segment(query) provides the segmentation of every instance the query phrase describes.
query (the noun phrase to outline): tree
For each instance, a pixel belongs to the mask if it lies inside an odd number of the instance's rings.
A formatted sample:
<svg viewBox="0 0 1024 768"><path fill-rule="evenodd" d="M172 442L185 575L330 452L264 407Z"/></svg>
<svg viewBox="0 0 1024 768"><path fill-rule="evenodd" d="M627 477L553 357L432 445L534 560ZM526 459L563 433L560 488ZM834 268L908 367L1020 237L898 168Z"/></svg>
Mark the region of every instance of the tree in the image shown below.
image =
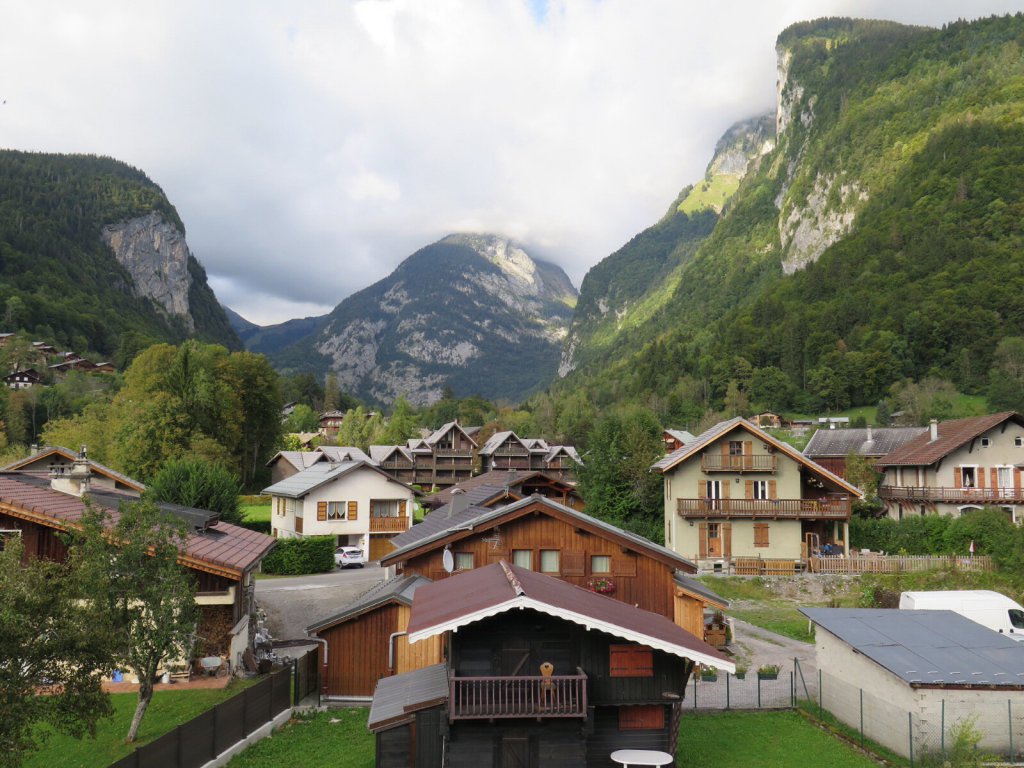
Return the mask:
<svg viewBox="0 0 1024 768"><path fill-rule="evenodd" d="M288 433L316 432L319 427L319 419L317 413L307 405L300 403L299 402L285 420L283 424L283 432Z"/></svg>
<svg viewBox="0 0 1024 768"><path fill-rule="evenodd" d="M107 511L87 505L71 549L71 561L84 577L78 580L81 596L96 616L96 630L110 646L114 663L133 672L139 680L138 700L126 740L133 743L153 694L153 686L157 671L163 662L188 657L194 640L198 611L195 601L196 583L178 562L178 554L185 549L188 531L184 521L162 510L151 499L123 504L113 520Z"/></svg>
<svg viewBox="0 0 1024 768"><path fill-rule="evenodd" d="M248 352L237 352L220 362L217 371L218 377L233 395L228 408L222 407L219 415L223 427L231 426L229 434L238 435L233 439L221 440L236 457L238 472L244 486L251 484L274 451L282 432L280 417L282 398L278 377L266 357ZM217 436L218 432L213 431L210 436Z"/></svg>
<svg viewBox="0 0 1024 768"><path fill-rule="evenodd" d="M216 512L220 520L237 525L242 524L243 518L239 502L240 485L236 477L223 467L203 461L180 459L172 459L166 463L147 485L147 495L157 502L166 502Z"/></svg>
<svg viewBox="0 0 1024 768"><path fill-rule="evenodd" d="M999 342L994 353L993 362L989 375L988 401L991 407L998 410L1009 410L1024 411L1024 337L1006 337Z"/></svg>
<svg viewBox="0 0 1024 768"><path fill-rule="evenodd" d="M102 692L101 679L110 664L109 650L97 635L91 612L76 599L74 572L69 565L43 560L32 560L22 565L23 546L19 537L0 542L0 676L0 753L9 767L19 765L23 756L36 746L37 724L46 723L58 731L77 737L95 734L96 721L113 713L108 696ZM42 686L47 687L46 695L38 695Z"/></svg>
<svg viewBox="0 0 1024 768"><path fill-rule="evenodd" d="M391 445L400 444L404 445L407 439L417 436L418 432L415 411L404 395L398 397L394 404L392 413L382 436L383 443Z"/></svg>
<svg viewBox="0 0 1024 768"><path fill-rule="evenodd" d="M324 389L323 402L323 406L325 411L340 409L341 405L342 394L338 383L336 374L330 371L326 376Z"/></svg>

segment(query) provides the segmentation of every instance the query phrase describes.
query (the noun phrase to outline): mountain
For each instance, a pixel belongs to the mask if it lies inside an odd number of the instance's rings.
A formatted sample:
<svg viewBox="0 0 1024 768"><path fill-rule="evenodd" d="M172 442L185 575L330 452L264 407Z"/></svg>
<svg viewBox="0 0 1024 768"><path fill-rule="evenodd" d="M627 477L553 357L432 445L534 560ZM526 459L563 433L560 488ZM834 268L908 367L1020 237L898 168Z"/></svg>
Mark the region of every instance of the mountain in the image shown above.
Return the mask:
<svg viewBox="0 0 1024 768"><path fill-rule="evenodd" d="M292 344L311 335L326 322L327 315L293 319L280 323L267 326L260 326L249 321L229 308L225 306L223 308L231 324L248 351L270 355L280 351Z"/></svg>
<svg viewBox="0 0 1024 768"><path fill-rule="evenodd" d="M77 350L112 355L121 347L137 347L141 342L178 342L192 337L238 349L242 346L208 284L205 271L187 247L183 222L160 188L138 170L111 158L0 151L0 299L4 331L25 330L34 336Z"/></svg>
<svg viewBox="0 0 1024 768"><path fill-rule="evenodd" d="M491 399L518 400L549 382L556 372L561 347L578 293L560 267L531 258L521 247L501 236L456 233L408 256L388 277L342 301L313 333L271 356L282 371L334 371L343 390L375 403L389 404L402 394L418 406L439 400L447 387L458 396L478 394Z"/></svg>
<svg viewBox="0 0 1024 768"><path fill-rule="evenodd" d="M1024 16L1016 15L930 29L877 21L825 19L793 25L778 37L778 99L774 141L745 156L756 155L707 236L669 241L646 255L635 248L675 224L683 204L623 249L635 251L643 273L607 267L625 259L621 250L593 269L581 288L580 313L563 356L564 379L552 391L588 390L599 404L618 399L660 403L666 420L694 423L706 408L721 408L727 393L765 408L835 408L879 402L894 381L939 375L969 394L983 389L996 344L1006 336L1024 336L1024 273L1020 258L1024 224Z"/></svg>

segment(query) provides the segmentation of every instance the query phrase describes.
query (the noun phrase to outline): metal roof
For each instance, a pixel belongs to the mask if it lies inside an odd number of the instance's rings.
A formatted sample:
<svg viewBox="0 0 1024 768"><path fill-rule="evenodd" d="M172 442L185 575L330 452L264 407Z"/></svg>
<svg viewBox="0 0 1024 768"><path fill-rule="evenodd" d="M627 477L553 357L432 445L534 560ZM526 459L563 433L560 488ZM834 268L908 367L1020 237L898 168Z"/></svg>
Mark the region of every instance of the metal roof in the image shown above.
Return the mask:
<svg viewBox="0 0 1024 768"><path fill-rule="evenodd" d="M375 463L367 454L357 447L349 446L339 446L321 445L316 449L331 461L337 463L350 461L355 462L365 462L371 464Z"/></svg>
<svg viewBox="0 0 1024 768"><path fill-rule="evenodd" d="M488 507L476 506L477 502L470 499L477 499L482 495L487 499L492 498L497 491L503 493L504 489L497 489L493 487L483 486L471 490L465 494L468 506L454 514L450 505L443 506L429 513L424 519L407 530L393 537L390 541L397 551L446 533L450 530L463 528L472 521L491 511Z"/></svg>
<svg viewBox="0 0 1024 768"><path fill-rule="evenodd" d="M320 486L338 479L361 468L378 473L389 481L411 490L408 486L379 469L374 463L366 461L347 461L336 463L321 461L264 489L261 493L296 499L301 498Z"/></svg>
<svg viewBox="0 0 1024 768"><path fill-rule="evenodd" d="M803 451L804 455L810 458L827 457L844 457L852 453L864 456L883 456L893 451L927 431L927 427L897 427L877 428L869 428L819 429L814 433Z"/></svg>
<svg viewBox="0 0 1024 768"><path fill-rule="evenodd" d="M381 559L391 564L402 555L413 549L463 531L468 532L511 515L532 504L538 503L578 521L581 525L598 529L614 537L626 540L637 549L670 561L692 573L697 571L696 565L676 552L636 534L622 529L579 511L572 509L540 495L535 494L511 504L486 510L478 514L467 514L468 509L451 517L451 524L441 525L435 530L428 532L407 544L399 544L397 536L391 541L397 548ZM410 534L427 520L425 520L402 535ZM446 508L442 507L427 517L440 513ZM444 518L438 518L438 523L443 524Z"/></svg>
<svg viewBox="0 0 1024 768"><path fill-rule="evenodd" d="M818 625L913 687L951 687L974 686L1024 689L1024 645L952 611L944 610L855 609L801 608L801 612Z"/></svg>
<svg viewBox="0 0 1024 768"><path fill-rule="evenodd" d="M412 604L413 597L418 587L432 581L427 577L416 574L399 576L376 584L343 608L341 612L313 623L306 628L307 634L313 634L379 607L396 601L408 606Z"/></svg>
<svg viewBox="0 0 1024 768"><path fill-rule="evenodd" d="M571 584L557 578L502 562L460 573L420 588L413 603L408 629L408 640L412 643L509 611L529 609L674 655L730 672L736 671L733 662L723 654L663 616Z"/></svg>
<svg viewBox="0 0 1024 768"><path fill-rule="evenodd" d="M416 711L439 705L447 701L449 689L447 664L441 663L422 668L408 673L382 678L378 681L373 698L368 719L368 729L375 732L411 722Z"/></svg>
<svg viewBox="0 0 1024 768"><path fill-rule="evenodd" d="M1024 417L1012 411L937 423L938 439L931 440L930 429L876 462L880 466L901 465L926 466L934 463L968 442L1008 420L1013 420L1024 427Z"/></svg>
<svg viewBox="0 0 1024 768"><path fill-rule="evenodd" d="M691 433L685 430L665 429L664 432L669 435L682 444L694 440L695 436Z"/></svg>
<svg viewBox="0 0 1024 768"><path fill-rule="evenodd" d="M729 602L720 596L704 584L696 579L680 571L676 571L673 578L674 582L682 589L704 599L709 603L719 606L724 609L729 607Z"/></svg>

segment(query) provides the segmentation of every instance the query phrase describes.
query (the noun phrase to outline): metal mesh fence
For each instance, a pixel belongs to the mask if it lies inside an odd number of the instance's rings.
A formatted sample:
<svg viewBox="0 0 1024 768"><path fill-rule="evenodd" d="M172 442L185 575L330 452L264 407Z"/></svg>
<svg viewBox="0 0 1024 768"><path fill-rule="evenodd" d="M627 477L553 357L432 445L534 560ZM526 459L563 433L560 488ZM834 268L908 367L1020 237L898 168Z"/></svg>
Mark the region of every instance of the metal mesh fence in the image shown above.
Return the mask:
<svg viewBox="0 0 1024 768"><path fill-rule="evenodd" d="M760 677L757 673L748 673L743 679L726 673L719 673L714 680L702 679L699 675L695 675L688 686L683 706L698 709L710 710L788 708L794 706L793 683L793 672L783 671L774 679Z"/></svg>

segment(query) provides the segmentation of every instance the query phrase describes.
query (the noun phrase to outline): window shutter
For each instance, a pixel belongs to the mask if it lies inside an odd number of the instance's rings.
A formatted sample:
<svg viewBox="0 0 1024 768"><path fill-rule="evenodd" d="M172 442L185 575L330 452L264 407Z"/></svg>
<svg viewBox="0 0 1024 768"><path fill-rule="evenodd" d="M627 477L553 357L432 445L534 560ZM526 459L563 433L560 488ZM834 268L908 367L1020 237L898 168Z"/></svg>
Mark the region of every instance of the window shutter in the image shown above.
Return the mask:
<svg viewBox="0 0 1024 768"><path fill-rule="evenodd" d="M752 441L744 441L743 446L743 452L744 456L751 456L753 452L752 451Z"/></svg>
<svg viewBox="0 0 1024 768"><path fill-rule="evenodd" d="M620 555L613 556L612 561L612 572L614 576L632 577L637 575L637 556L624 553Z"/></svg>
<svg viewBox="0 0 1024 768"><path fill-rule="evenodd" d="M720 484L721 492L721 499L730 499L730 490L731 480L727 479Z"/></svg>
<svg viewBox="0 0 1024 768"><path fill-rule="evenodd" d="M326 501L321 501L317 503L316 519L319 521L325 521L327 518L327 513L328 505Z"/></svg>
<svg viewBox="0 0 1024 768"><path fill-rule="evenodd" d="M348 508L347 506L348 516L348 520L356 520L358 513L358 502L353 500L348 502Z"/></svg>
<svg viewBox="0 0 1024 768"><path fill-rule="evenodd" d="M497 563L504 559L507 562L511 562L509 551L496 551L488 550L486 558L488 564L492 564Z"/></svg>
<svg viewBox="0 0 1024 768"><path fill-rule="evenodd" d="M698 488L698 499L707 499L706 482L703 480L697 480Z"/></svg>
<svg viewBox="0 0 1024 768"><path fill-rule="evenodd" d="M398 505L399 511L399 516L402 517L406 516L407 504L407 500L400 500Z"/></svg>
<svg viewBox="0 0 1024 768"><path fill-rule="evenodd" d="M745 480L745 498L749 500L749 499L753 499L753 481L749 480Z"/></svg>
<svg viewBox="0 0 1024 768"><path fill-rule="evenodd" d="M619 730L662 730L665 726L665 707L661 705L641 705L637 706L623 706L619 708Z"/></svg>
<svg viewBox="0 0 1024 768"><path fill-rule="evenodd" d="M980 467L975 471L977 487L981 489L985 488L985 472L983 468Z"/></svg>
<svg viewBox="0 0 1024 768"><path fill-rule="evenodd" d="M707 523L699 523L699 558L706 558L708 553L707 530Z"/></svg>
<svg viewBox="0 0 1024 768"><path fill-rule="evenodd" d="M721 453L723 457L729 457L729 441L724 441L721 445Z"/></svg>
<svg viewBox="0 0 1024 768"><path fill-rule="evenodd" d="M777 482L774 480L769 480L769 498L774 499L778 499L777 488Z"/></svg>
<svg viewBox="0 0 1024 768"><path fill-rule="evenodd" d="M653 653L650 647L639 645L620 645L614 644L609 646L609 677L653 677L654 673L653 666Z"/></svg>
<svg viewBox="0 0 1024 768"><path fill-rule="evenodd" d="M727 558L731 556L731 523L723 523L721 526L722 530L723 544L723 556Z"/></svg>
<svg viewBox="0 0 1024 768"><path fill-rule="evenodd" d="M998 488L998 477L996 468L990 468L990 488Z"/></svg>
<svg viewBox="0 0 1024 768"><path fill-rule="evenodd" d="M754 547L769 547L769 525L766 523L754 523Z"/></svg>
<svg viewBox="0 0 1024 768"><path fill-rule="evenodd" d="M1013 479L1014 485L1015 497L1019 498L1021 490L1021 470L1018 468L1014 468Z"/></svg>
<svg viewBox="0 0 1024 768"><path fill-rule="evenodd" d="M580 552L563 552L561 555L561 563L562 575L567 576L585 576L585 560L584 553Z"/></svg>
<svg viewBox="0 0 1024 768"><path fill-rule="evenodd" d="M954 475L954 488L961 488L963 483L962 476L962 469L958 467L953 469Z"/></svg>

